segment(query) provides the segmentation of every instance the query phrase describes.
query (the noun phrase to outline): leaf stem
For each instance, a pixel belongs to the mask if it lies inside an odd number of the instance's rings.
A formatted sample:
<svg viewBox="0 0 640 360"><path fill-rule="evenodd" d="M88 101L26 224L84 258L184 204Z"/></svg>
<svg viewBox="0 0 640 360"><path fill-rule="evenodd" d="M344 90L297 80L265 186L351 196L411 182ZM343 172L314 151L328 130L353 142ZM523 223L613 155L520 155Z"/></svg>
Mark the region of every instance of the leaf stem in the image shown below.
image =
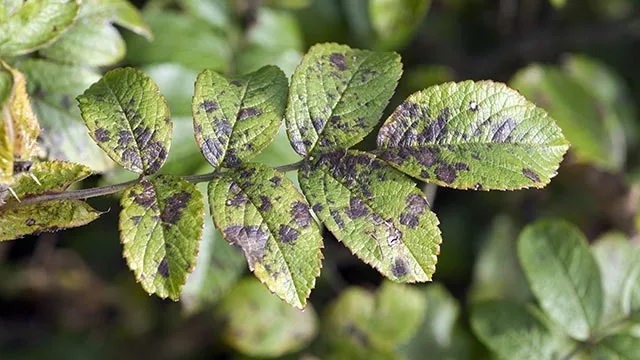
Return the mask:
<svg viewBox="0 0 640 360"><path fill-rule="evenodd" d="M55 200L74 200L85 199L113 194L124 190L131 186L140 182L144 178L141 176L140 178L133 180L117 184L80 190L72 190L35 196L24 199L19 202L8 204L0 209L6 209L26 205ZM210 181L223 172L219 170L210 173L199 175L182 176L182 179L190 182L197 183ZM293 171L302 167L304 160L276 167L273 169L283 172Z"/></svg>

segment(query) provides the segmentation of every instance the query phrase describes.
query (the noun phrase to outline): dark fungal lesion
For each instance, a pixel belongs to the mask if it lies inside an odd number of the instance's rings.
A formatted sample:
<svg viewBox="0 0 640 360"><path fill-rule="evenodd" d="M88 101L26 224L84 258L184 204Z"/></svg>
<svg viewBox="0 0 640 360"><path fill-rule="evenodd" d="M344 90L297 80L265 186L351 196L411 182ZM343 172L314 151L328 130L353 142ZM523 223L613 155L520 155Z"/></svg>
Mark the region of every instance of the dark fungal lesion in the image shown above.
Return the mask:
<svg viewBox="0 0 640 360"><path fill-rule="evenodd" d="M279 239L282 243L288 243L286 244L292 243L296 240L298 239L299 233L297 230L287 225L283 224L281 224L278 231Z"/></svg>
<svg viewBox="0 0 640 360"><path fill-rule="evenodd" d="M182 212L187 206L192 197L190 193L186 191L181 191L177 193L172 195L164 201L164 207L160 215L160 219L165 223L170 224L176 224L182 217Z"/></svg>
<svg viewBox="0 0 640 360"><path fill-rule="evenodd" d="M406 261L402 258L398 257L394 261L391 267L391 271L394 277L399 278L401 278L405 276L409 273L408 265Z"/></svg>
<svg viewBox="0 0 640 360"><path fill-rule="evenodd" d="M158 274L159 274L164 278L169 278L170 274L169 265L166 255L160 262L157 269Z"/></svg>
<svg viewBox="0 0 640 360"><path fill-rule="evenodd" d="M102 128L98 128L94 131L94 135L95 139L99 142L106 142L110 141L110 131L106 129Z"/></svg>
<svg viewBox="0 0 640 360"><path fill-rule="evenodd" d="M243 250L249 266L253 272L254 264L262 262L264 256L266 243L270 236L258 226L254 225L247 226L241 225L232 225L224 228L223 233L225 238L230 244L239 246Z"/></svg>
<svg viewBox="0 0 640 360"><path fill-rule="evenodd" d="M202 108L205 112L209 114L219 109L219 105L217 103L210 100L206 100L200 103L200 108Z"/></svg>
<svg viewBox="0 0 640 360"><path fill-rule="evenodd" d="M242 108L238 113L238 119L239 121L243 121L253 117L255 117L259 116L263 113L258 109L253 107L250 107L246 108Z"/></svg>
<svg viewBox="0 0 640 360"><path fill-rule="evenodd" d="M534 182L540 182L540 179L538 175L533 171L531 169L523 168L522 170L522 174L529 179Z"/></svg>
<svg viewBox="0 0 640 360"><path fill-rule="evenodd" d="M347 68L346 59L344 54L338 53L332 53L329 57L329 59L330 63L340 71L345 71Z"/></svg>
<svg viewBox="0 0 640 360"><path fill-rule="evenodd" d="M300 228L305 228L310 225L311 221L311 217L309 207L306 203L300 201L296 201L292 204L290 213L294 220L297 226L302 227Z"/></svg>

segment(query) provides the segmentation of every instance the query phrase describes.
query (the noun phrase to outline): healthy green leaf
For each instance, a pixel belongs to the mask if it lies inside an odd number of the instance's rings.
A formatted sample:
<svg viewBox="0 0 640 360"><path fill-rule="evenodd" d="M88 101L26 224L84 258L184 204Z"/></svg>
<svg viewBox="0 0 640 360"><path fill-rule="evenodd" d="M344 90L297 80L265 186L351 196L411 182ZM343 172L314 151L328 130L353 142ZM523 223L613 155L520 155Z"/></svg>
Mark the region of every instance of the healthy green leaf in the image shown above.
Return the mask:
<svg viewBox="0 0 640 360"><path fill-rule="evenodd" d="M593 360L631 360L638 359L638 354L640 354L640 337L629 334L616 334L603 339L594 346L592 350Z"/></svg>
<svg viewBox="0 0 640 360"><path fill-rule="evenodd" d="M188 275L186 283L180 295L181 302L185 311L189 314L199 311L214 303L228 292L237 281L246 267L242 253L226 242L216 229L210 217L205 217L203 234L194 271Z"/></svg>
<svg viewBox="0 0 640 360"><path fill-rule="evenodd" d="M299 179L301 188L313 207L314 212L327 228L357 256L392 280L406 282L418 282L429 281L435 270L441 237L436 216L430 210L425 196L416 186L415 182L370 154L354 151L332 153L321 155L314 163L306 163L299 173Z"/></svg>
<svg viewBox="0 0 640 360"><path fill-rule="evenodd" d="M252 158L259 153L272 141L280 126L286 104L287 86L287 78L281 70L273 66L267 66L253 73L234 79L227 79L211 70L205 70L197 78L192 106L194 121L195 136L205 158L216 168L223 166L232 167Z"/></svg>
<svg viewBox="0 0 640 360"><path fill-rule="evenodd" d="M425 16L430 5L431 0L371 0L369 3L369 15L372 27L376 36L376 48L389 50L401 48L408 42L421 23Z"/></svg>
<svg viewBox="0 0 640 360"><path fill-rule="evenodd" d="M124 246L123 254L129 266L144 289L151 294L155 293L162 298L178 299L188 274L193 271L198 251L199 242L202 235L204 216L204 204L202 195L193 184L174 176L160 175L151 179L145 179L125 191L121 200L121 211L119 224L121 241Z"/></svg>
<svg viewBox="0 0 640 360"><path fill-rule="evenodd" d="M145 74L135 68L121 68L110 71L77 98L82 115L90 135L103 150L116 162L130 171L137 173L152 174L158 171L165 162L171 144L172 124L168 106L164 98L159 92L157 85Z"/></svg>
<svg viewBox="0 0 640 360"><path fill-rule="evenodd" d="M309 306L303 311L291 307L275 297L257 281L251 278L246 278L240 282L224 297L216 311L219 316L225 320L223 337L228 344L244 354L257 357L277 357L287 353L295 352L307 346L315 336L317 332L317 318L313 308Z"/></svg>
<svg viewBox="0 0 640 360"><path fill-rule="evenodd" d="M82 6L80 12L80 18L101 19L109 22L113 22L127 29L145 37L150 42L153 38L151 30L145 23L136 7L126 0L83 0Z"/></svg>
<svg viewBox="0 0 640 360"><path fill-rule="evenodd" d="M288 303L299 308L304 308L306 300L315 284L316 277L320 274L322 239L318 226L311 216L308 205L291 181L282 174L265 165L256 163L248 163L226 172L209 183L209 203L216 226L228 242L242 248L250 268L261 281L273 292Z"/></svg>
<svg viewBox="0 0 640 360"><path fill-rule="evenodd" d="M35 59L29 59L20 63L20 69L26 75L33 106L43 129L41 136L42 143L48 152L48 158L68 161L83 164L98 172L105 172L116 165L95 143L90 137L80 115L79 107L73 106L72 100L92 84L100 79L100 74L82 67L63 65L45 60Z"/></svg>
<svg viewBox="0 0 640 360"><path fill-rule="evenodd" d="M559 348L551 333L530 309L522 305L506 300L496 300L478 303L471 312L471 327L480 340L490 349L503 359L554 359L559 358L560 354Z"/></svg>
<svg viewBox="0 0 640 360"><path fill-rule="evenodd" d="M15 239L30 234L34 234L57 231L62 229L76 227L84 225L98 218L100 214L83 201L77 200L57 200L41 203L17 206L6 209L0 209L0 241Z"/></svg>
<svg viewBox="0 0 640 360"><path fill-rule="evenodd" d="M126 61L136 64L153 64L170 62L181 64L198 71L206 68L223 72L228 69L232 54L230 46L222 33L212 28L206 21L187 15L166 10L160 11L150 10L144 12L144 18L155 35L155 39L152 43L137 36L125 36L127 47Z"/></svg>
<svg viewBox="0 0 640 360"><path fill-rule="evenodd" d="M599 267L604 293L604 300L602 314L602 328L606 328L608 324L616 322L640 310L640 298L636 298L640 287L640 249L632 245L624 234L618 233L609 233L599 238L593 245L592 250Z"/></svg>
<svg viewBox="0 0 640 360"><path fill-rule="evenodd" d="M94 67L112 65L120 61L124 57L126 50L124 41L115 27L107 23L100 21L90 21L86 20L77 23L61 38L50 46L40 50L40 54L48 58L61 63L76 64L81 64Z"/></svg>
<svg viewBox="0 0 640 360"><path fill-rule="evenodd" d="M82 180L91 175L91 170L83 165L73 163L57 161L34 162L29 171L30 175L26 172L22 172L15 175L12 187L13 190L20 200L36 195L41 194L59 192L66 190L72 184ZM39 184L32 178L38 179ZM4 191L0 190L0 193Z"/></svg>
<svg viewBox="0 0 640 360"><path fill-rule="evenodd" d="M24 54L35 50L55 40L74 22L80 6L76 0L31 0L18 7L0 23L0 56L14 56Z"/></svg>
<svg viewBox="0 0 640 360"><path fill-rule="evenodd" d="M462 189L489 190L493 189L506 190L545 186L555 174L561 160L569 146L560 129L546 113L503 84L486 81L477 82L467 81L458 83L447 83L413 94L400 105L383 125L378 135L378 144L383 158L402 171L417 178L442 186Z"/></svg>
<svg viewBox="0 0 640 360"><path fill-rule="evenodd" d="M543 220L526 227L522 232L519 239L518 250L520 261L533 293L538 300L542 309L573 338L580 340L586 340L599 323L602 311L603 295L600 274L595 260L582 233L574 226L563 221Z"/></svg>
<svg viewBox="0 0 640 360"><path fill-rule="evenodd" d="M481 246L474 266L473 277L473 282L470 293L470 298L474 301L497 299L509 299L522 301L529 300L531 296L526 279L524 275L517 256L517 241L519 228L512 218L504 214L496 217L492 222L484 241Z"/></svg>
<svg viewBox="0 0 640 360"><path fill-rule="evenodd" d="M286 115L288 134L293 148L303 156L351 147L364 138L377 124L396 87L402 71L400 56L394 53L376 53L365 50L352 49L345 45L331 44L322 44L311 47L292 76Z"/></svg>
<svg viewBox="0 0 640 360"><path fill-rule="evenodd" d="M558 68L549 66L531 65L515 74L511 81L510 85L532 100L538 105L544 107L557 122L572 145L572 149L578 161L590 163L609 169L619 169L624 161L624 151L619 150L619 136L612 132L606 120L607 115L603 112L607 110L600 101L585 89L581 82L569 75L564 73Z"/></svg>

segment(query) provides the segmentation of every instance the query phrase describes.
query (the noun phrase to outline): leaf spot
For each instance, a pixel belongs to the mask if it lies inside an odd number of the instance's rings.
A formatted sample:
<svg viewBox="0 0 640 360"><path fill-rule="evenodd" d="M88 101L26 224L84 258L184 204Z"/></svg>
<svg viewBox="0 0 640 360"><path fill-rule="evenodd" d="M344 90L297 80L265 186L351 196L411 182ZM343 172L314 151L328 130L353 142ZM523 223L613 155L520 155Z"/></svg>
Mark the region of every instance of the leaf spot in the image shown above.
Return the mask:
<svg viewBox="0 0 640 360"><path fill-rule="evenodd" d="M538 175L530 169L528 169L524 168L523 170L522 168L522 174L531 180L535 182L540 182L540 179Z"/></svg>
<svg viewBox="0 0 640 360"><path fill-rule="evenodd" d="M479 106L475 100L473 100L469 102L468 109L471 111L475 112L479 110Z"/></svg>
<svg viewBox="0 0 640 360"><path fill-rule="evenodd" d="M392 273L396 278L400 278L408 274L408 270L407 265L404 259L400 258L396 258L393 264L391 269Z"/></svg>
<svg viewBox="0 0 640 360"><path fill-rule="evenodd" d="M311 216L309 210L308 204L301 202L297 201L293 203L293 204L290 212L294 219L294 220L299 227L305 228L310 225L311 220Z"/></svg>
<svg viewBox="0 0 640 360"><path fill-rule="evenodd" d="M275 176L268 180L271 182L271 183L273 187L277 187L279 186L281 182L281 178L277 176Z"/></svg>
<svg viewBox="0 0 640 360"><path fill-rule="evenodd" d="M180 220L181 216L181 211L187 207L187 202L191 199L192 195L184 190L173 195L166 199L164 208L160 216L161 220L166 223L172 224L176 224Z"/></svg>
<svg viewBox="0 0 640 360"><path fill-rule="evenodd" d="M251 107L249 108L244 108L239 111L238 115L238 119L239 121L243 121L252 117L255 117L261 115L261 111L255 108Z"/></svg>
<svg viewBox="0 0 640 360"><path fill-rule="evenodd" d="M216 103L212 101L208 100L204 101L200 104L200 107L204 109L206 113L211 113L219 108L219 105Z"/></svg>
<svg viewBox="0 0 640 360"><path fill-rule="evenodd" d="M96 140L100 142L108 142L110 139L110 134L109 130L102 128L97 128L94 133Z"/></svg>
<svg viewBox="0 0 640 360"><path fill-rule="evenodd" d="M281 223L279 230L280 241L284 243L292 243L298 238L299 234L297 230L286 225L282 224Z"/></svg>
<svg viewBox="0 0 640 360"><path fill-rule="evenodd" d="M414 228L418 225L419 221L418 217L416 215L407 213L402 213L399 218L399 222L403 225L405 225L411 228Z"/></svg>
<svg viewBox="0 0 640 360"><path fill-rule="evenodd" d="M29 217L26 221L26 225L28 226L32 226L36 223L34 219L30 218Z"/></svg>
<svg viewBox="0 0 640 360"><path fill-rule="evenodd" d="M343 71L347 69L346 60L344 55L340 53L332 53L330 56L330 63L338 69L338 70Z"/></svg>
<svg viewBox="0 0 640 360"><path fill-rule="evenodd" d="M350 207L345 210L345 214L351 219L356 219L360 217L366 216L369 212L364 202L360 199L356 197L350 197Z"/></svg>
<svg viewBox="0 0 640 360"><path fill-rule="evenodd" d="M224 231L225 238L230 244L240 246L244 253L250 268L253 272L253 265L262 261L264 254L265 245L269 237L267 233L263 231L257 226L251 225L253 226L232 225L225 228Z"/></svg>
<svg viewBox="0 0 640 360"><path fill-rule="evenodd" d="M269 211L272 207L272 204L270 200L267 196L263 195L261 195L260 198L261 203L259 207L259 209L261 212L265 212Z"/></svg>
<svg viewBox="0 0 640 360"><path fill-rule="evenodd" d="M441 165L443 166L439 166L435 171L435 174L437 179L446 183L449 184L453 183L457 177L457 174L455 169L450 166L446 165Z"/></svg>
<svg viewBox="0 0 640 360"><path fill-rule="evenodd" d="M166 256L161 260L161 261L158 266L157 271L162 277L167 278L168 278L170 274L169 269L169 265Z"/></svg>

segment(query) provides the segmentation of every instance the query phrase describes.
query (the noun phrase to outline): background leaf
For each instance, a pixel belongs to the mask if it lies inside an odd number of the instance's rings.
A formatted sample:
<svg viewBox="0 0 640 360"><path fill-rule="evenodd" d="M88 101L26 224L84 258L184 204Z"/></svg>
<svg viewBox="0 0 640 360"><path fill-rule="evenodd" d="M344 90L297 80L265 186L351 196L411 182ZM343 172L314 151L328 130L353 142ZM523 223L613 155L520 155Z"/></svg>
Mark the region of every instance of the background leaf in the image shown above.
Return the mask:
<svg viewBox="0 0 640 360"><path fill-rule="evenodd" d="M287 80L283 72L274 66L267 66L255 72L236 79L228 79L210 70L206 70L199 75L196 82L193 100L193 108L195 136L204 156L215 169L221 166L231 167L250 159L262 151L273 139L280 126L286 104Z"/></svg>
<svg viewBox="0 0 640 360"><path fill-rule="evenodd" d="M369 13L372 29L374 30L376 38L375 47L379 49L393 50L403 47L410 39L424 18L430 5L431 0L403 0L400 2L392 0L369 0Z"/></svg>
<svg viewBox="0 0 640 360"><path fill-rule="evenodd" d="M15 11L7 16L0 23L0 56L15 56L30 52L51 42L61 35L74 21L78 13L79 5L76 0L32 0L14 9Z"/></svg>
<svg viewBox="0 0 640 360"><path fill-rule="evenodd" d="M602 311L603 293L599 269L582 233L574 226L566 222L549 220L539 221L526 227L521 233L518 245L518 253L525 274L530 284L531 290L538 300L542 309L568 334L577 340L585 340L599 324Z"/></svg>
<svg viewBox="0 0 640 360"><path fill-rule="evenodd" d="M138 281L147 292L154 293L163 298L178 299L188 274L193 271L203 230L204 206L202 195L193 184L174 176L161 175L151 179L145 179L125 191L122 197L119 227L121 234L121 241L124 246L123 254L129 266L134 272Z"/></svg>
<svg viewBox="0 0 640 360"><path fill-rule="evenodd" d="M596 360L615 360L636 359L638 354L640 353L640 338L631 334L617 334L605 338L596 344L592 350L593 358Z"/></svg>
<svg viewBox="0 0 640 360"><path fill-rule="evenodd" d="M77 200L56 200L52 201L0 209L0 241L16 239L25 235L36 233L57 231L62 229L76 227L85 225L98 218L100 214L83 201Z"/></svg>
<svg viewBox="0 0 640 360"><path fill-rule="evenodd" d="M96 19L100 19L115 23L146 38L151 41L153 37L151 30L145 22L136 7L127 0L84 0L80 12L80 17Z"/></svg>
<svg viewBox="0 0 640 360"><path fill-rule="evenodd" d="M237 245L242 248L250 268L261 281L273 292L285 301L298 308L304 308L306 300L315 284L315 279L320 273L322 254L322 237L317 226L310 213L308 204L295 188L292 182L282 174L265 165L256 163L247 163L224 173L219 177L211 181L209 187L209 201L213 218L217 227L229 243Z"/></svg>
<svg viewBox="0 0 640 360"><path fill-rule="evenodd" d="M224 338L228 344L244 354L258 357L275 357L302 349L315 337L317 330L317 319L313 309L310 305L303 311L293 308L275 297L257 281L251 278L246 278L238 283L223 299L216 311L219 317L225 319L224 332Z"/></svg>
<svg viewBox="0 0 640 360"><path fill-rule="evenodd" d="M159 92L157 85L146 75L140 71L132 68L122 68L110 71L77 98L82 115L90 135L103 150L118 164L135 173L153 174L159 170L166 160L171 141L172 125L169 109L164 98Z"/></svg>
<svg viewBox="0 0 640 360"><path fill-rule="evenodd" d="M140 69L156 82L161 92L165 97L173 116L185 116L192 117L192 102L194 90L194 84L199 73L178 63L163 63L145 66ZM191 121L190 132L193 138L193 121Z"/></svg>
<svg viewBox="0 0 640 360"><path fill-rule="evenodd" d="M378 270L383 275L393 280L405 282L428 281L434 273L441 240L437 217L430 210L424 194L416 187L414 182L372 155L361 152L348 151L326 154L320 157L313 163L307 163L299 173L299 179L303 192L313 206L313 210L325 226L358 257Z"/></svg>
<svg viewBox="0 0 640 360"><path fill-rule="evenodd" d="M57 161L34 162L29 171L30 175L26 172L22 172L15 175L14 182L12 185L13 190L20 200L39 194L59 192L66 190L71 185L76 182L80 181L91 175L91 170L83 165L73 163ZM39 180L38 184L32 177L32 176Z"/></svg>
<svg viewBox="0 0 640 360"><path fill-rule="evenodd" d="M382 152L381 157L405 173L431 183L452 188L481 190L502 189L515 189L545 186L555 174L561 160L568 147L561 131L542 109L536 107L513 90L500 83L464 81L459 83L450 83L434 86L410 96L398 107L384 124L378 133L378 146Z"/></svg>
<svg viewBox="0 0 640 360"><path fill-rule="evenodd" d="M370 51L352 49L345 45L329 44L321 44L311 47L296 70L292 77L286 116L288 134L293 147L299 154L304 156L313 152L324 152L351 147L364 138L376 125L392 95L402 71L402 65L398 54L388 53L374 53Z"/></svg>

